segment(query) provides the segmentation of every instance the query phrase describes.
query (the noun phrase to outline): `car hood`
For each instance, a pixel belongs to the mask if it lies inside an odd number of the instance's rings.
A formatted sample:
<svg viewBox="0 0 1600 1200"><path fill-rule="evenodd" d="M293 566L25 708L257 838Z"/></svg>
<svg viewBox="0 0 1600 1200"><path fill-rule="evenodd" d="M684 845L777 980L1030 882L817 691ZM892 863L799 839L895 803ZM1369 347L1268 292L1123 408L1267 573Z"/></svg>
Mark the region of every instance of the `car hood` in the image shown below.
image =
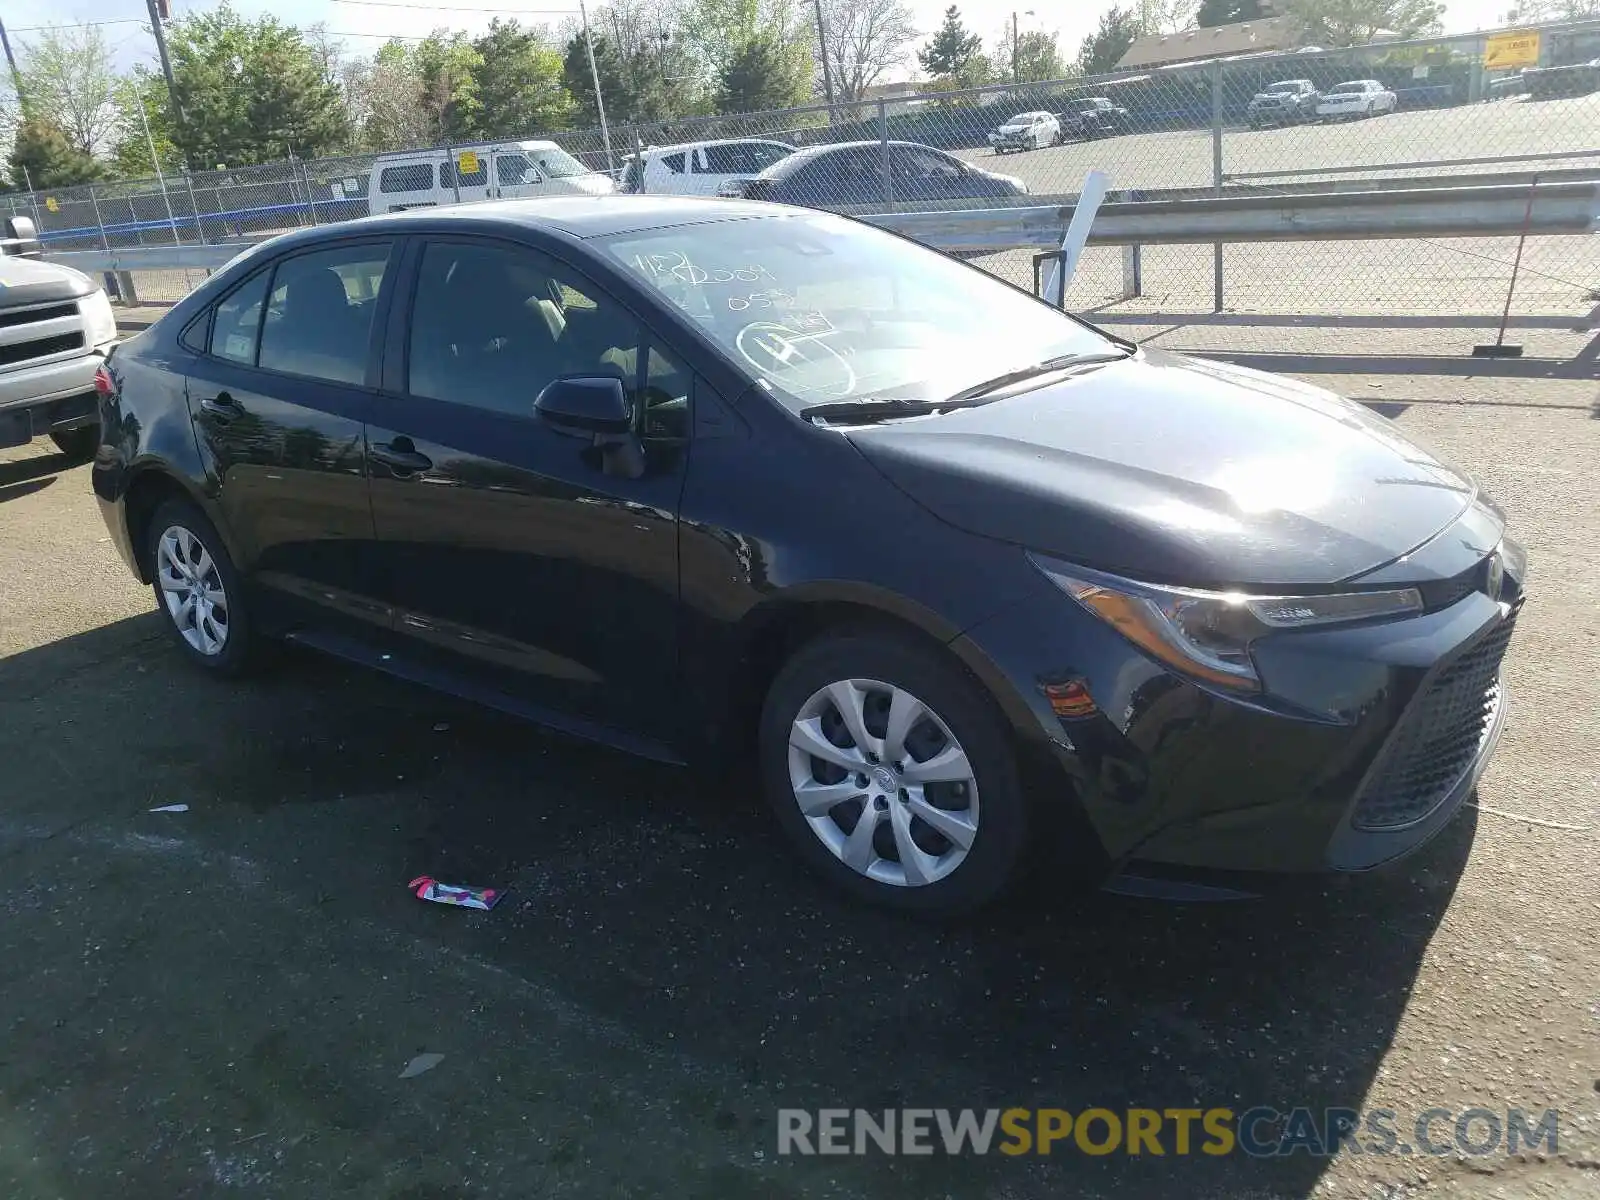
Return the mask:
<svg viewBox="0 0 1600 1200"><path fill-rule="evenodd" d="M70 300L93 293L98 287L89 277L74 269L36 259L13 256L0 256L0 308Z"/></svg>
<svg viewBox="0 0 1600 1200"><path fill-rule="evenodd" d="M845 435L897 486L950 524L1088 566L1148 580L1202 586L1323 586L1369 572L1417 548L1458 518L1475 499L1475 482L1401 435L1391 423L1322 388L1236 366L1157 352L1143 352L1031 391L945 414L852 428Z"/></svg>

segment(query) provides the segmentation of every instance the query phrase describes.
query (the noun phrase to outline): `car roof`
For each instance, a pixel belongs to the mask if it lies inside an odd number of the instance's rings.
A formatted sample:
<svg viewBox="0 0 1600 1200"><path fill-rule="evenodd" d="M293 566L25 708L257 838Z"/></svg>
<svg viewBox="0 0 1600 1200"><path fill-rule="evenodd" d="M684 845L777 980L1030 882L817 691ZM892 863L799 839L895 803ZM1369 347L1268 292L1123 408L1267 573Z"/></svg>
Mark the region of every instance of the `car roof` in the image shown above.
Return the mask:
<svg viewBox="0 0 1600 1200"><path fill-rule="evenodd" d="M890 140L886 142L874 139L831 143L801 147L788 156L763 170L758 177L770 179L782 178L810 162L834 153L865 148L879 148L883 146L908 147L931 151L945 157L951 157L946 152L922 143L902 140Z"/></svg>
<svg viewBox="0 0 1600 1200"><path fill-rule="evenodd" d="M354 219L285 235L272 243L276 246L290 246L342 237L395 233L451 231L486 233L513 227L548 231L579 239L657 228L780 215L789 209L778 205L719 198L660 195L611 194L600 196L573 195L494 201L413 209Z"/></svg>
<svg viewBox="0 0 1600 1200"><path fill-rule="evenodd" d="M726 145L754 144L786 146L790 144L774 138L746 137L735 138L711 139L671 144L646 146L642 151L643 157L648 158L690 150ZM636 157L630 153L629 158Z"/></svg>
<svg viewBox="0 0 1600 1200"><path fill-rule="evenodd" d="M456 144L381 154L373 161L384 162L392 160L412 160L447 156L461 152L513 146L526 151L564 149L556 142L549 139L502 139Z"/></svg>

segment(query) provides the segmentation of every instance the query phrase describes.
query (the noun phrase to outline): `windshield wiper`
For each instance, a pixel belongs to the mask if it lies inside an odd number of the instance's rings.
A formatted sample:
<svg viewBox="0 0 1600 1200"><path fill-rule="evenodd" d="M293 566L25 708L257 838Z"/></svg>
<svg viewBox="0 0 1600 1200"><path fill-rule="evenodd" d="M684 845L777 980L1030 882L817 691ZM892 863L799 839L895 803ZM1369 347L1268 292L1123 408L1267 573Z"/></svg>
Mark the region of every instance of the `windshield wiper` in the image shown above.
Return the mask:
<svg viewBox="0 0 1600 1200"><path fill-rule="evenodd" d="M1034 377L1080 366L1123 360L1130 355L1126 352L1074 355L1062 355L1011 371L967 387L949 397L944 403L949 404L971 400Z"/></svg>
<svg viewBox="0 0 1600 1200"><path fill-rule="evenodd" d="M854 400L825 403L810 406L802 410L801 414L807 421L872 421L926 414L948 406L948 402L897 398L868 397Z"/></svg>

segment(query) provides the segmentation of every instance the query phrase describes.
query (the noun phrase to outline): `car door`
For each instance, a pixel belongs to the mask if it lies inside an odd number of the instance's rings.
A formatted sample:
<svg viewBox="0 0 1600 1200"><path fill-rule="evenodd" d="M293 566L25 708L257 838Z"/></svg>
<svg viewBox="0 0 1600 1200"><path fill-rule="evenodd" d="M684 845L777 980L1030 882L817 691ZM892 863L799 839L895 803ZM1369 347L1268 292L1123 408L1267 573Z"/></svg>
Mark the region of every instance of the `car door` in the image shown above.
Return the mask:
<svg viewBox="0 0 1600 1200"><path fill-rule="evenodd" d="M386 597L397 608L396 626L410 653L527 705L663 740L670 739L677 664L677 515L687 452L689 377L628 311L570 267L524 246L481 238L437 238L417 246L411 300L392 315L384 385L367 432L373 472L372 500ZM590 439L564 435L534 416L533 402L548 382L570 373L620 377L637 404L643 459L636 477L608 474L608 460Z"/></svg>
<svg viewBox="0 0 1600 1200"><path fill-rule="evenodd" d="M448 203L458 200L462 203L482 201L490 198L490 155L488 151L456 150L440 166L441 189L450 197Z"/></svg>
<svg viewBox="0 0 1600 1200"><path fill-rule="evenodd" d="M195 433L242 570L294 613L318 619L387 625L387 615L366 581L374 534L368 490L363 429L377 374L375 332L391 279L392 240L368 238L297 253L262 267L220 300L212 314L206 354L197 357L188 373L188 397Z"/></svg>

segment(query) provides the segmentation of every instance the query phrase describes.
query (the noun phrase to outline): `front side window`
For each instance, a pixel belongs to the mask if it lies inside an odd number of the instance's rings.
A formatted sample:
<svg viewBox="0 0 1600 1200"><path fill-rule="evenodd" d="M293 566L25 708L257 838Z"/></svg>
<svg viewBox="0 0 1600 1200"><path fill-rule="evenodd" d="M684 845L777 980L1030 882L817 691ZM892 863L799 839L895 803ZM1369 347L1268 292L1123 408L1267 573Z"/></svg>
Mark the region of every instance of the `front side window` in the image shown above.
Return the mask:
<svg viewBox="0 0 1600 1200"><path fill-rule="evenodd" d="M936 400L1010 370L1060 356L1116 353L1116 346L1099 333L1025 293L940 254L871 227L818 212L717 222L614 236L600 241L608 253L692 320L735 362L796 411L813 404L875 396Z"/></svg>
<svg viewBox="0 0 1600 1200"><path fill-rule="evenodd" d="M268 282L268 271L261 271L232 292L218 304L212 326L209 348L211 355L242 364L254 364L260 329L261 313Z"/></svg>
<svg viewBox="0 0 1600 1200"><path fill-rule="evenodd" d="M611 375L623 380L630 392L637 394L642 328L621 306L570 270L534 252L489 242L434 242L425 247L412 311L408 366L411 394L519 416L530 416L539 391L557 377L569 375Z"/></svg>
<svg viewBox="0 0 1600 1200"><path fill-rule="evenodd" d="M380 172L379 183L379 191L385 193L408 192L433 190L433 164L424 162L419 162L387 167Z"/></svg>
<svg viewBox="0 0 1600 1200"><path fill-rule="evenodd" d="M279 264L272 280L272 290L261 332L260 367L339 383L360 385L365 379L374 312L389 258L389 243L366 243L293 256Z"/></svg>
<svg viewBox="0 0 1600 1200"><path fill-rule="evenodd" d="M574 177L592 173L588 167L559 147L552 147L544 149L532 150L527 152L529 159L544 177L557 179Z"/></svg>

